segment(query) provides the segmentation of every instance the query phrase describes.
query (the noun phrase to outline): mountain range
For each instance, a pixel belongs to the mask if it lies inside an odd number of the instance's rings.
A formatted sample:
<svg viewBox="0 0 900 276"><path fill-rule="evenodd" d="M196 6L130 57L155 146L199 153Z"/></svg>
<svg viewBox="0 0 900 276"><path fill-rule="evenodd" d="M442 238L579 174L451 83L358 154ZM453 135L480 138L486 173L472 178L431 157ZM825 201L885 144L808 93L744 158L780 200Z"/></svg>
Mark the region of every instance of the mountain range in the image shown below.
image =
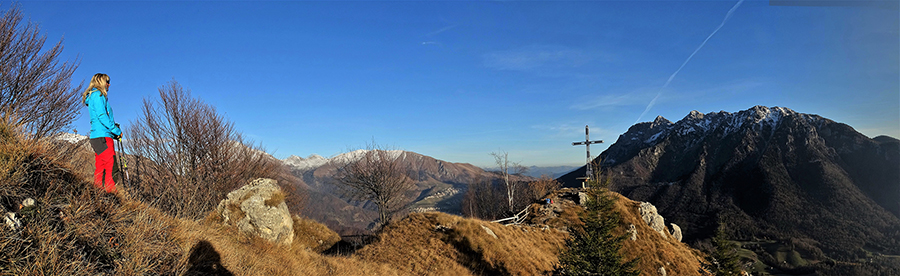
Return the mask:
<svg viewBox="0 0 900 276"><path fill-rule="evenodd" d="M843 262L858 263L874 255L900 255L900 157L900 140L885 136L869 138L847 125L816 115L799 113L787 108L757 106L734 113L724 111L705 114L695 111L674 123L662 117L632 126L595 160L613 180L610 189L634 200L650 202L658 207L661 214L683 228L687 242L704 240L721 228L731 239L751 242L778 241L791 244L790 252L805 261L794 264L768 264L786 271L832 271ZM565 186L576 187L582 184L575 178L585 175L583 167L559 178ZM763 261L768 253L774 260L777 253L763 248L756 252ZM900 258L890 258L892 267L900 267Z"/></svg>
<svg viewBox="0 0 900 276"><path fill-rule="evenodd" d="M315 154L307 157L291 156L281 161L291 169L292 173L308 185L309 197L303 212L306 216L319 221L341 234L356 233L371 228L377 216L374 207L367 202L354 202L345 197L334 181L334 175L337 168L334 161L357 161L367 150L357 150L326 158ZM403 166L411 169L416 187L406 195L412 202L409 209L414 212L437 211L460 215L462 198L469 184L475 182L498 177L494 174L470 164L448 162L413 152L396 150L390 153L402 161ZM512 176L512 180L528 180L533 178L525 176Z"/></svg>

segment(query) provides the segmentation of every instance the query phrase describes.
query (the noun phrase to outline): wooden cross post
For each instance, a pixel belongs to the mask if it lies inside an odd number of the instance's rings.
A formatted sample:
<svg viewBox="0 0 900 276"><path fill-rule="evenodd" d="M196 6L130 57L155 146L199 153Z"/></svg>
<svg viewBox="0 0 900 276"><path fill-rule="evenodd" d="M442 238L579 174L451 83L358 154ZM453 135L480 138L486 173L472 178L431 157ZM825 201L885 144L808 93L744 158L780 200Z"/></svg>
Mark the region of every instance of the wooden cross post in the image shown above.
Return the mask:
<svg viewBox="0 0 900 276"><path fill-rule="evenodd" d="M590 151L590 144L598 144L604 142L601 140L590 141L589 137L589 129L587 125L585 127L585 141L575 142L572 143L573 146L581 145L585 145L586 147L587 162L586 163L586 175L582 178L577 178L583 180L582 184L582 188L585 188L585 181L590 180L593 175L592 168L592 161Z"/></svg>

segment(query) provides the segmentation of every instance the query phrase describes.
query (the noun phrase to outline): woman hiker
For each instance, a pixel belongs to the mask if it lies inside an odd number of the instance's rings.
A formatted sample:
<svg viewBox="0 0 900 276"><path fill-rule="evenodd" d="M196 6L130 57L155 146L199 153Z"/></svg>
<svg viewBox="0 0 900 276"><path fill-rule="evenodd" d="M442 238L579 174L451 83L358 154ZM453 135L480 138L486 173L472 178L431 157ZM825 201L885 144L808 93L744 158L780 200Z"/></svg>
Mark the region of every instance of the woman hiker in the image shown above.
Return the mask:
<svg viewBox="0 0 900 276"><path fill-rule="evenodd" d="M108 193L116 193L117 189L115 184L121 180L121 176L115 156L114 144L113 140L121 138L122 133L117 123L115 122L112 110L108 103L107 95L110 84L110 79L108 75L101 73L97 73L92 77L89 87L82 93L82 100L88 107L91 119L90 144L95 153L95 161L94 186L103 190Z"/></svg>

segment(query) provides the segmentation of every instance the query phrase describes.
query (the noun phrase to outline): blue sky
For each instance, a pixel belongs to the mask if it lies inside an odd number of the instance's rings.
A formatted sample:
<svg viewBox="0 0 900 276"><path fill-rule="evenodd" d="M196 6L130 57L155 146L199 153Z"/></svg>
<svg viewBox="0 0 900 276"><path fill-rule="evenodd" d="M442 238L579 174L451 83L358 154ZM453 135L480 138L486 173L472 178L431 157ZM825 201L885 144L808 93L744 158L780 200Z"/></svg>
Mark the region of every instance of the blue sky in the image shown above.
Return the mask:
<svg viewBox="0 0 900 276"><path fill-rule="evenodd" d="M896 1L871 2L867 5L835 6L833 1L807 1L805 6L770 5L768 1L744 1L700 50L696 48L719 26L738 1L533 1L524 2L388 1L315 2L25 1L19 3L26 18L39 25L51 43L63 39L65 59L81 61L74 81L86 81L97 71L111 75L110 101L119 122L126 126L138 116L142 100L157 98L157 88L174 79L234 122L237 129L279 158L319 154L326 157L364 146L370 141L428 155L442 160L492 166L490 152L503 151L522 165L581 165L584 161L584 149L570 144L584 138L584 125L591 125L592 138L607 141L591 150L596 156L637 121L651 121L657 114L676 122L694 109L701 112L738 111L757 105L789 107L799 112L816 114L848 124L869 137L888 135L900 138L900 23ZM74 124L81 134L90 128L86 114ZM664 84L696 49L696 53L665 88ZM641 114L658 94L658 98L642 118Z"/></svg>

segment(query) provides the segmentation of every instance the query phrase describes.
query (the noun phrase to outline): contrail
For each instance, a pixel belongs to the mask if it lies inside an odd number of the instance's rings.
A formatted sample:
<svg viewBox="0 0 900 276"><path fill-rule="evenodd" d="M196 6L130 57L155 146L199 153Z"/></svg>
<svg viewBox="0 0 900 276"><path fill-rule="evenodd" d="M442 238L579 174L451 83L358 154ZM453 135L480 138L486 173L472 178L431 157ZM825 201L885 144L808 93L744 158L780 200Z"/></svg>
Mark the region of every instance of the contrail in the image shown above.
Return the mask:
<svg viewBox="0 0 900 276"><path fill-rule="evenodd" d="M721 23L693 52L672 75L668 79L665 83L659 90L657 94L651 101L636 121L635 124L637 124L646 113L654 106L656 101L660 96L664 88L666 88L675 77L686 65L693 57L710 39L713 36L724 26L727 21L732 15L737 8L741 5L744 0L739 0L727 13L725 17Z"/></svg>

